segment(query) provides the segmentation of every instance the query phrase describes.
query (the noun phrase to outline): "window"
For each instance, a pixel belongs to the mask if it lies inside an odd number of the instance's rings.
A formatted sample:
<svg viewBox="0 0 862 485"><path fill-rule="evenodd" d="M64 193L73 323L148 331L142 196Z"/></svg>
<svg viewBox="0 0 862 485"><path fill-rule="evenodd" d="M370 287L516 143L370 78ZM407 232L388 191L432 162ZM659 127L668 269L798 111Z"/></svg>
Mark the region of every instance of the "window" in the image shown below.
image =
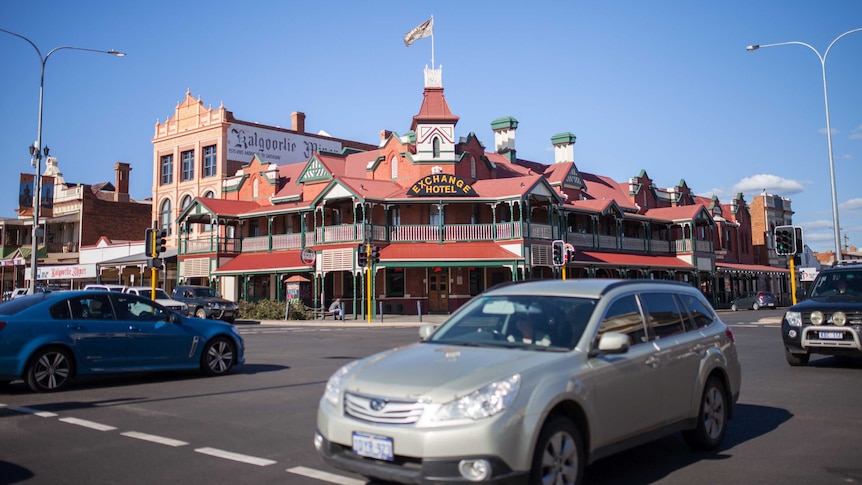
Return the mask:
<svg viewBox="0 0 862 485"><path fill-rule="evenodd" d="M610 307L601 322L597 336L601 336L605 332L612 331L628 335L631 345L647 342L647 336L645 327L638 303L633 295L629 295L616 300Z"/></svg>
<svg viewBox="0 0 862 485"><path fill-rule="evenodd" d="M471 154L470 156L470 170L471 178L476 179L477 177L476 162L475 158Z"/></svg>
<svg viewBox="0 0 862 485"><path fill-rule="evenodd" d="M159 217L159 226L167 231L167 235L172 233L171 229L172 211L171 203L170 199L165 199L162 203L160 208Z"/></svg>
<svg viewBox="0 0 862 485"><path fill-rule="evenodd" d="M181 181L186 181L194 179L194 150L186 151L181 153L181 166L182 168Z"/></svg>
<svg viewBox="0 0 862 485"><path fill-rule="evenodd" d="M252 219L250 220L249 221L249 236L252 237L256 237L260 235L260 231L259 222L257 219Z"/></svg>
<svg viewBox="0 0 862 485"><path fill-rule="evenodd" d="M687 309L688 313L687 323L690 327L692 325L696 328L703 328L709 326L714 320L714 315L712 311L706 307L701 300L691 295L684 295L680 294L679 298L683 306Z"/></svg>
<svg viewBox="0 0 862 485"><path fill-rule="evenodd" d="M160 160L160 181L161 185L165 185L173 183L173 155L163 155Z"/></svg>
<svg viewBox="0 0 862 485"><path fill-rule="evenodd" d="M389 212L389 225L396 226L401 224L400 207L395 206L391 208Z"/></svg>
<svg viewBox="0 0 862 485"><path fill-rule="evenodd" d="M393 179L397 179L398 177L398 158L394 155L391 160L391 178Z"/></svg>
<svg viewBox="0 0 862 485"><path fill-rule="evenodd" d="M651 329L655 339L660 339L684 333L685 327L676 303L671 293L643 293L641 298Z"/></svg>
<svg viewBox="0 0 862 485"><path fill-rule="evenodd" d="M430 205L430 210L429 225L439 225L443 223L443 217L441 208L437 205Z"/></svg>
<svg viewBox="0 0 862 485"><path fill-rule="evenodd" d="M485 290L484 268L470 268L469 271L469 278L470 296L474 296L479 294Z"/></svg>
<svg viewBox="0 0 862 485"><path fill-rule="evenodd" d="M404 272L403 268L386 268L386 296L391 297L403 297L405 293L404 276Z"/></svg>
<svg viewBox="0 0 862 485"><path fill-rule="evenodd" d="M434 158L439 158L440 156L440 138L435 136L432 140L433 159Z"/></svg>
<svg viewBox="0 0 862 485"><path fill-rule="evenodd" d="M216 146L212 145L203 148L203 177L208 177L215 176L217 171L217 163Z"/></svg>

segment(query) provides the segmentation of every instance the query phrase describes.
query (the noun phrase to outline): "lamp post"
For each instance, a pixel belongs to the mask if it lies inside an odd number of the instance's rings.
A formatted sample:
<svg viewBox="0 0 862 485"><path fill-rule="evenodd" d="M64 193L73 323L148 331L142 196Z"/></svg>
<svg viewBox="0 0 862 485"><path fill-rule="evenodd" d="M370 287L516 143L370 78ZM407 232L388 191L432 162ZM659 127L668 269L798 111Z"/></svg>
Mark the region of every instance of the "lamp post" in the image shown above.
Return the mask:
<svg viewBox="0 0 862 485"><path fill-rule="evenodd" d="M30 148L31 162L35 169L33 205L33 220L31 266L30 293L35 293L38 274L37 270L38 260L38 234L41 197L41 185L42 133L43 101L45 66L51 55L60 50L67 49L108 54L119 57L124 57L125 53L112 50L108 51L70 46L60 46L53 49L43 56L39 48L29 39L19 34L0 28L0 31L17 37L27 42L34 48L40 59L41 67L37 136L35 143ZM44 147L44 154L47 158L49 152L48 147Z"/></svg>
<svg viewBox="0 0 862 485"><path fill-rule="evenodd" d="M796 41L768 44L747 46L745 50L752 51L762 48L789 45L801 45L807 47L816 54L821 64L826 121L826 127L830 175L833 219L835 252L836 262L840 263L842 259L839 225L838 207L834 166L831 129L828 99L826 71L825 65L828 54L831 49L838 40L850 34L857 32L862 31L862 27L845 32L832 41L822 55L813 47L807 43Z"/></svg>

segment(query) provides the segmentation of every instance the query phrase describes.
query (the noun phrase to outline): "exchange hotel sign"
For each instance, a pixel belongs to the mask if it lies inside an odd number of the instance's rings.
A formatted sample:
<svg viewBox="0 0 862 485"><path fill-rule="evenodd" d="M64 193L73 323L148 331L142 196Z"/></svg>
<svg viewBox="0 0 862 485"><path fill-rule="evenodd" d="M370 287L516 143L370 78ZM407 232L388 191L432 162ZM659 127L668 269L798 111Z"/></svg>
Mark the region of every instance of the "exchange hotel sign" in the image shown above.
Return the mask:
<svg viewBox="0 0 862 485"><path fill-rule="evenodd" d="M420 179L407 191L407 195L412 196L477 196L471 185L466 181L458 176L446 174L433 174Z"/></svg>
<svg viewBox="0 0 862 485"><path fill-rule="evenodd" d="M228 126L228 159L247 163L256 153L265 162L280 164L287 164L305 162L317 151L341 152L342 144L337 141L313 137L241 124L234 123Z"/></svg>

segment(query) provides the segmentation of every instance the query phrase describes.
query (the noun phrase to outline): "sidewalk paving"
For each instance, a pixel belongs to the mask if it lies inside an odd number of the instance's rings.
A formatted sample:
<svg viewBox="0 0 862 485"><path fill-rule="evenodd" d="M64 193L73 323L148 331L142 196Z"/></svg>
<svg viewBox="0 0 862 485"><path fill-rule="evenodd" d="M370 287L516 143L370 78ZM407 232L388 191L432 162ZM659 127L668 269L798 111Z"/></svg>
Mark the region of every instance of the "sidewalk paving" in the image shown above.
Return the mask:
<svg viewBox="0 0 862 485"><path fill-rule="evenodd" d="M388 315L378 316L369 322L360 315L355 319L348 315L343 321L331 318L311 320L249 320L237 319L233 324L243 327L253 325L284 326L334 327L396 327L413 326L417 327L427 324L438 325L447 319L449 314L432 314L428 315Z"/></svg>

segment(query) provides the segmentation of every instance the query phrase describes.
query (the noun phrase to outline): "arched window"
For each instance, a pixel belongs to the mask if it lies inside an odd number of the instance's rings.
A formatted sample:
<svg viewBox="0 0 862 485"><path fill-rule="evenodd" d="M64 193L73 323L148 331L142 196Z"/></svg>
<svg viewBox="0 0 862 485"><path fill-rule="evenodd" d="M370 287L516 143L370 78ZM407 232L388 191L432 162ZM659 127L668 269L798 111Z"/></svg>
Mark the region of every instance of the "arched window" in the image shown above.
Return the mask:
<svg viewBox="0 0 862 485"><path fill-rule="evenodd" d="M190 206L192 199L191 195L186 195L181 199L180 208L180 212L182 212ZM191 232L191 228L187 221L185 225L186 232ZM184 232L184 226L180 225L179 228L179 232Z"/></svg>
<svg viewBox="0 0 862 485"><path fill-rule="evenodd" d="M432 140L433 159L434 158L439 158L440 156L440 138L435 136Z"/></svg>
<svg viewBox="0 0 862 485"><path fill-rule="evenodd" d="M214 193L212 190L208 190L203 196L204 198L213 199L214 197Z"/></svg>
<svg viewBox="0 0 862 485"><path fill-rule="evenodd" d="M253 197L256 198L259 196L259 183L260 183L259 179L255 178L253 182Z"/></svg>
<svg viewBox="0 0 862 485"><path fill-rule="evenodd" d="M470 173L472 178L475 179L477 178L476 165L476 161L474 156L470 154Z"/></svg>
<svg viewBox="0 0 862 485"><path fill-rule="evenodd" d="M166 230L167 234L172 234L172 207L170 199L165 198L160 206L159 219L159 225L161 228Z"/></svg>
<svg viewBox="0 0 862 485"><path fill-rule="evenodd" d="M391 178L393 179L397 179L398 177L398 158L394 155L391 160Z"/></svg>

